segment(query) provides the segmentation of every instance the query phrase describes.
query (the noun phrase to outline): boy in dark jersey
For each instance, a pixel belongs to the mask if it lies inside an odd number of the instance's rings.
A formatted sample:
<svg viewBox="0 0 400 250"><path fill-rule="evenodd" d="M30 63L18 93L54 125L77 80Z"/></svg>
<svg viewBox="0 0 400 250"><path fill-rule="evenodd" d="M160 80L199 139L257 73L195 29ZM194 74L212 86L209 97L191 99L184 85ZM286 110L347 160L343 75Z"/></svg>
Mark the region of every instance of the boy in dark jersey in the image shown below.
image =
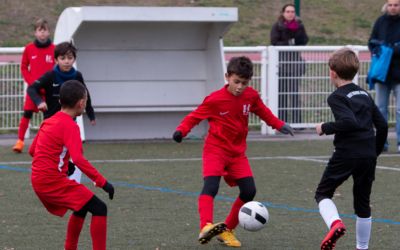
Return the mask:
<svg viewBox="0 0 400 250"><path fill-rule="evenodd" d="M335 52L329 59L330 79L337 89L329 96L327 100L335 118L334 122L321 123L316 126L316 132L320 135L335 135L334 140L335 151L330 159L317 188L315 196L321 215L330 230L321 243L321 249L334 249L337 240L346 233L346 228L339 216L337 209L332 199L335 189L352 175L354 182L353 186L354 208L356 216L356 233L357 249L368 249L371 230L371 218L370 197L372 185L375 177L376 160L383 149L387 136L388 128L385 120L369 94L351 81L359 70L359 62L357 56L352 50L345 48Z"/></svg>
<svg viewBox="0 0 400 250"><path fill-rule="evenodd" d="M21 72L25 81L28 86L32 85L38 78L48 71L52 70L54 63L54 45L49 38L50 34L48 23L45 19L39 19L35 22L34 31L35 40L25 46L21 61ZM23 109L24 111L23 116L20 121L18 133L18 139L12 150L17 153L21 153L24 147L24 140L25 134L29 126L30 119L31 119L34 112L36 113L39 111L27 93L25 100Z"/></svg>
<svg viewBox="0 0 400 250"><path fill-rule="evenodd" d="M91 180L109 194L109 198L113 200L114 190L113 186L85 159L82 153L83 151L79 128L74 120L77 116L81 115L86 106L87 100L87 91L84 85L78 81L71 80L64 83L59 92L60 96L61 110L48 119L44 120L28 152L33 156L31 178L32 186L39 199L50 213L62 217L69 210L73 211L70 217L67 230L65 245L65 250L76 250L79 237L87 212L93 213L90 227L93 249L100 250L106 250L107 212L106 204L102 201L89 189L73 180L68 179L67 175L68 167L68 161L70 157Z"/></svg>
<svg viewBox="0 0 400 250"><path fill-rule="evenodd" d="M38 79L30 86L29 86L27 91L29 95L38 108L38 109L43 111L45 119L49 118L61 109L61 106L59 102L59 95L60 89L63 83L68 80L77 80L86 86L81 72L76 70L73 66L76 59L76 48L71 42L63 42L55 46L54 56L56 63L52 71L46 73ZM91 102L90 96L88 92L86 112L93 126L95 123L95 114ZM43 89L45 92L45 101L40 98L40 93Z"/></svg>
<svg viewBox="0 0 400 250"><path fill-rule="evenodd" d="M37 105L38 109L43 111L44 119L49 118L61 109L59 98L60 88L65 81L72 80L77 80L86 87L83 77L81 72L77 71L73 66L76 59L76 49L72 43L68 42L64 42L57 45L54 52L54 56L56 63L52 71L49 71L42 76L30 86L29 86L27 91L33 102ZM91 104L91 97L87 89L87 95L88 95L86 107L86 112L92 125L96 124L94 109ZM69 175L74 175L70 178L73 178L79 182L81 177L81 171L75 168L74 164L70 163L70 168ZM45 91L45 102L40 96L41 91Z"/></svg>
<svg viewBox="0 0 400 250"><path fill-rule="evenodd" d="M238 224L238 216L239 210L244 203L253 200L256 190L252 172L245 151L247 146L246 141L248 130L248 117L250 112L255 113L270 126L284 133L293 135L292 128L276 117L263 103L257 91L248 86L253 74L253 63L246 57L234 57L229 62L225 76L228 84L207 96L199 107L184 118L173 135L173 139L179 143L191 130L195 126L205 119L209 121L209 129L203 151L203 175L204 185L198 200L198 208L200 216L200 227L199 242L203 244L208 243L213 237L218 235L218 240L231 247L240 247L241 243L236 237L233 231ZM224 223L213 224L213 208L214 198L218 192L220 180L222 176L229 186L239 186L240 193L233 205Z"/></svg>

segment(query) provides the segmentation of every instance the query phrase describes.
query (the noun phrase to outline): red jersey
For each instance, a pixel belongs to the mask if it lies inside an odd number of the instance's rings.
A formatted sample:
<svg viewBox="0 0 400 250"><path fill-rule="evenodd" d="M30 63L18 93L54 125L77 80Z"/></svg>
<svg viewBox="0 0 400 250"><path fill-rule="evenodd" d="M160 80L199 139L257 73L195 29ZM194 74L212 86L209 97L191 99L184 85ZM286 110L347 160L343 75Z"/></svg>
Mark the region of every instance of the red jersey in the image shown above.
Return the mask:
<svg viewBox="0 0 400 250"><path fill-rule="evenodd" d="M30 86L46 72L52 70L55 63L54 58L54 52L55 46L51 43L49 46L42 48L37 47L34 42L28 44L25 48L22 56L21 65L21 71L24 79L26 83ZM37 106L32 101L28 94L25 95L25 101L23 109L38 112Z"/></svg>
<svg viewBox="0 0 400 250"><path fill-rule="evenodd" d="M32 177L33 179L37 178L44 183L48 180L54 183L54 179L61 178L67 178L68 162L69 158L71 157L75 165L92 180L95 182L96 186L103 187L107 180L95 169L83 155L82 143L79 128L75 121L67 114L60 111L50 118L43 121L42 125L29 150L29 153L33 156L32 169Z"/></svg>
<svg viewBox="0 0 400 250"><path fill-rule="evenodd" d="M54 44L50 44L48 47L42 48L37 47L32 41L25 48L22 56L21 65L21 70L23 77L25 81L29 86L36 80L41 76L48 71L52 70L55 63L54 58L54 51L55 47Z"/></svg>
<svg viewBox="0 0 400 250"><path fill-rule="evenodd" d="M234 154L243 154L246 149L246 139L248 132L248 118L250 112L256 114L270 126L276 129L280 129L285 123L278 119L262 101L257 91L250 87L246 88L241 95L235 96L228 91L226 84L224 87L219 90L212 93L204 99L203 103L198 106L198 108L185 117L176 130L181 131L183 136L186 136L191 130L195 126L205 119L209 121L209 127L208 134L205 141L205 146L210 145L214 145L224 149L229 153Z"/></svg>

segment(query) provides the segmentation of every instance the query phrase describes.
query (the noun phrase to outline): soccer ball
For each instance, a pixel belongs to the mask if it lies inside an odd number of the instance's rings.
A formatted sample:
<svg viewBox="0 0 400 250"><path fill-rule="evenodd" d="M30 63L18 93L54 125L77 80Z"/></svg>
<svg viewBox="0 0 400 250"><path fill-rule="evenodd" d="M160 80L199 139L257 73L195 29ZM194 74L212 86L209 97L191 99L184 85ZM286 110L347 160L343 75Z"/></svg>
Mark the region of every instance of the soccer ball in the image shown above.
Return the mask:
<svg viewBox="0 0 400 250"><path fill-rule="evenodd" d="M239 217L239 225L245 229L245 230L252 231L257 231L261 229L268 223L269 219L269 214L267 208L261 203L256 201L252 201L244 204L240 209L238 217Z"/></svg>

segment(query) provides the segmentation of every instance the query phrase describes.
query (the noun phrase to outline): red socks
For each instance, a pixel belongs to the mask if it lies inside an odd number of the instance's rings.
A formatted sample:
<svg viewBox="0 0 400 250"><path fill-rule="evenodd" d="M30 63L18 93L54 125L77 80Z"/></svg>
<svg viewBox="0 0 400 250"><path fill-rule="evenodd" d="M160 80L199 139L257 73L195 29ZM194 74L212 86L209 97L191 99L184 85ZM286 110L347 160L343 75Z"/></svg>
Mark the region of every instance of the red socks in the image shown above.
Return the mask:
<svg viewBox="0 0 400 250"><path fill-rule="evenodd" d="M226 224L228 229L234 229L238 225L239 221L238 217L239 211L243 204L245 204L238 196L231 208L231 210L225 221L225 225Z"/></svg>
<svg viewBox="0 0 400 250"><path fill-rule="evenodd" d="M22 117L19 125L18 135L18 139L24 141L25 134L29 126L29 121L31 120L25 117Z"/></svg>
<svg viewBox="0 0 400 250"><path fill-rule="evenodd" d="M91 224L90 227L90 231L92 239L92 244L93 250L105 250L106 248L107 221L107 216L92 216ZM67 233L65 244L65 250L77 250L78 242L80 233L84 222L84 218L71 214L68 224Z"/></svg>
<svg viewBox="0 0 400 250"><path fill-rule="evenodd" d="M90 227L90 231L92 239L92 244L93 250L105 250L106 248L107 228L107 216L92 216L91 224Z"/></svg>
<svg viewBox="0 0 400 250"><path fill-rule="evenodd" d="M206 195L200 195L198 201L198 210L200 217L200 229L201 229L208 223L212 223L213 221L213 203L214 199L212 196Z"/></svg>
<svg viewBox="0 0 400 250"><path fill-rule="evenodd" d="M200 229L201 229L208 223L212 223L213 221L213 203L214 199L212 196L206 195L200 195L198 201L198 209L200 216ZM239 223L238 218L239 211L243 204L246 204L238 197L233 204L230 212L225 221L225 225L226 224L228 229L235 229L238 224Z"/></svg>
<svg viewBox="0 0 400 250"><path fill-rule="evenodd" d="M79 237L84 221L85 218L77 216L73 214L71 214L68 224L66 239L65 244L65 250L77 250L78 243Z"/></svg>

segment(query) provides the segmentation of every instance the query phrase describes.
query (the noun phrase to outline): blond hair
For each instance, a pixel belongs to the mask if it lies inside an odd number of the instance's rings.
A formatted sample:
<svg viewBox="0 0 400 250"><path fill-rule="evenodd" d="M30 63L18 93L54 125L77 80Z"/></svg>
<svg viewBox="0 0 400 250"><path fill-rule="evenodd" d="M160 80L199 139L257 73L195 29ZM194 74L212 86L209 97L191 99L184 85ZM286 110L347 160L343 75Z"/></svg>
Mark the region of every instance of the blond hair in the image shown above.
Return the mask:
<svg viewBox="0 0 400 250"><path fill-rule="evenodd" d="M39 18L38 21L37 19L33 26L35 31L38 29L42 29L49 30L49 26L47 20L43 18Z"/></svg>

